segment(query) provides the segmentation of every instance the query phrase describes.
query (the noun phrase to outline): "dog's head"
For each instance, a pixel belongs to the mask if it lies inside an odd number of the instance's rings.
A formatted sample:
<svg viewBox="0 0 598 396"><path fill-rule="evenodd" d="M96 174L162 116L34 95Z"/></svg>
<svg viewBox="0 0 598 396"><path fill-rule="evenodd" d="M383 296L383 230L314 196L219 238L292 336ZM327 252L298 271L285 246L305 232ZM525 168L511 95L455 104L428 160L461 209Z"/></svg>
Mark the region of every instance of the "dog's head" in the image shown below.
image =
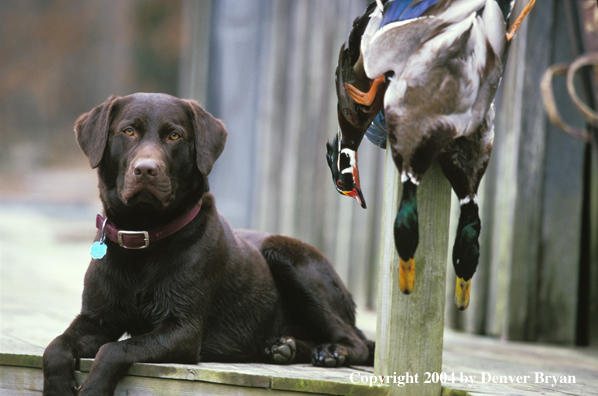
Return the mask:
<svg viewBox="0 0 598 396"><path fill-rule="evenodd" d="M101 197L107 211L119 211L143 208L155 211L167 211L187 200L198 200L205 190L208 175L224 147L227 135L224 125L201 107L196 101L182 100L166 94L150 94L138 93L123 97L112 96L103 103L78 118L75 127L77 141L89 160L91 167L99 169Z"/></svg>

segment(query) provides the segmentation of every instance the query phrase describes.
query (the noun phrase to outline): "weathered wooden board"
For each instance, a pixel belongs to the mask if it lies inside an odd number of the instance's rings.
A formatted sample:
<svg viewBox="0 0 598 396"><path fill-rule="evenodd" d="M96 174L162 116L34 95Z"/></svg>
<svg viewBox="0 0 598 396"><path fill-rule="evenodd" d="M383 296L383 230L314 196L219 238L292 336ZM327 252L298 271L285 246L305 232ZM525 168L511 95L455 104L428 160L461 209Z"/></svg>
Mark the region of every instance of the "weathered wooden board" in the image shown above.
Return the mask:
<svg viewBox="0 0 598 396"><path fill-rule="evenodd" d="M416 278L414 291L409 295L402 294L398 285L399 260L393 238L393 226L401 194L399 175L388 149L386 164L383 224L379 279L377 341L375 368L376 375L385 376L391 375L395 372L404 375L420 376L420 381L415 377L413 383L408 383L403 387L391 387L391 395L440 395L440 382L427 384L423 381L425 373L440 373L442 364L442 348L444 321L445 285L450 204L450 186L437 163L434 163L424 176L418 188L419 244L415 257L416 269Z"/></svg>
<svg viewBox="0 0 598 396"><path fill-rule="evenodd" d="M193 98L203 105L207 104L208 98L210 47L212 20L212 1L205 1L185 0L183 4L182 27L182 46L179 75L179 82L178 95L183 98Z"/></svg>
<svg viewBox="0 0 598 396"><path fill-rule="evenodd" d="M225 394L228 386L228 392L251 395L256 394L256 390L280 391L284 395L287 391L302 392L306 394L351 395L384 395L388 393L388 388L371 387L366 383L360 382L360 373L369 374L367 367L359 367L332 369L317 368L310 365L300 365L282 366L262 364L233 364L201 363L196 365L164 364L135 364L129 369L126 377L119 384L116 394L161 394L176 394L177 390L185 394L195 394L207 391ZM7 350L14 348L14 343L8 346L3 337L0 349L0 390L4 389L0 394L21 394L11 392L29 389L41 390L42 385L41 370L42 364L41 351L36 353L8 353ZM93 363L93 359L82 359L78 364L77 378L80 384L89 371ZM21 350L32 349L25 345ZM162 382L155 380L171 380Z"/></svg>
<svg viewBox="0 0 598 396"><path fill-rule="evenodd" d="M241 386L216 382L199 380L192 378L193 372L189 371L188 378L178 378L170 379L164 376L154 377L127 375L119 383L115 392L115 396L126 395L135 395L178 396L203 394L216 395L261 395L265 392L273 396L313 395L385 395L381 388L363 388L365 392L356 392L347 388L340 388L339 393L329 392L333 388L334 384L323 386L314 385L305 392L301 392L285 390L286 384L271 383L272 387L263 387ZM43 378L41 369L7 366L3 366L0 375L0 395L39 395L43 386ZM80 384L86 377L88 373L76 372L76 379ZM232 378L234 373L230 373Z"/></svg>
<svg viewBox="0 0 598 396"><path fill-rule="evenodd" d="M453 383L443 383L446 387L468 391L472 395L482 394L513 395L541 394L548 395L598 395L598 351L581 348L566 348L518 342L506 342L486 337L477 337L445 331L443 371L449 373L456 373L456 379L461 372L465 375L476 375L475 383L470 387L457 381ZM545 381L548 376L567 377L575 377L575 383L566 384L549 382L539 382L540 377ZM525 383L516 383L516 376L530 376ZM489 382L489 376L496 377L497 382L503 377L504 383L496 383ZM485 381L481 380L485 372ZM536 382L536 372L539 377Z"/></svg>
<svg viewBox="0 0 598 396"><path fill-rule="evenodd" d="M442 370L449 378L443 382L442 396L521 395L598 395L598 351L585 348L566 348L514 342L502 342L493 338L467 335L447 330L444 336L444 354ZM324 394L387 395L397 385L391 382L387 387L369 386L368 377L373 372L371 367L360 367L336 369L320 369L305 365L279 366L269 365L201 363L197 365L151 364L137 364L131 367L126 377L120 382L116 394L178 394L246 394L251 395L266 391L270 394L285 394L289 391L311 394ZM16 346L17 340L9 347L3 336L0 348L0 395L39 394L42 385L41 364L41 352L39 348L30 353L10 353L8 349ZM546 380L547 376L569 379L575 377L575 383L536 382L536 373ZM91 364L91 360L82 360L77 375L78 381L82 381ZM475 376L473 383L460 381L467 376ZM21 345L21 351L31 350L31 346ZM351 382L361 382L362 377L366 383L356 384ZM521 380L528 375L526 383ZM450 376L454 373L453 381Z"/></svg>
<svg viewBox="0 0 598 396"><path fill-rule="evenodd" d="M552 30L554 21L554 1L545 1L541 7L534 8L513 44L513 68L518 78L511 94L503 96L503 100L515 96L513 103L502 103L514 107L513 111L517 114L514 126L518 131L512 166L516 173L512 179L505 180L496 190L501 192L512 188L516 190L511 209L513 214L510 230L512 241L509 260L511 268L508 274L508 295L501 304L506 304L503 326L503 336L516 340L532 340L536 322L537 282L538 273L540 234L542 215L543 182L546 141L546 121L540 97L540 89L538 83L545 69L550 63L551 44L534 45L535 37L547 37ZM514 15L519 14L526 2L519 2Z"/></svg>
<svg viewBox="0 0 598 396"><path fill-rule="evenodd" d="M598 348L598 155L594 154L591 160L590 181L590 202L588 203L590 207L589 234L590 251L588 252L590 276L588 281L589 287L589 308L588 312L589 317L588 322L588 332L589 344L595 348Z"/></svg>
<svg viewBox="0 0 598 396"><path fill-rule="evenodd" d="M542 242L539 247L538 305L548 308L536 318L534 339L541 342L551 342L571 344L576 343L580 265L580 258L584 185L583 181L585 144L560 131L556 126L549 123L546 127L546 145L544 171L544 183L542 195L542 226L539 234ZM567 19L557 17L554 24L555 38L551 64L565 62L576 57L569 34ZM563 78L554 80L553 87L559 110L572 126L583 127L584 123L569 100ZM556 15L565 15L564 2L558 2L555 9Z"/></svg>

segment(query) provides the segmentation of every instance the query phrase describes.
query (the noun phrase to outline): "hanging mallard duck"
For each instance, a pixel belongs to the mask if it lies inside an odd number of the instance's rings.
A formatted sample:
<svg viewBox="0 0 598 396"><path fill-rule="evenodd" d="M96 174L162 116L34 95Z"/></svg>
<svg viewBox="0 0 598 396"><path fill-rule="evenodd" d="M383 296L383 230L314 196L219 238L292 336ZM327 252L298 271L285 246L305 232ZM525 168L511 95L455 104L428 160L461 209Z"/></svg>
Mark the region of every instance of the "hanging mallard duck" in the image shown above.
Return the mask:
<svg viewBox="0 0 598 396"><path fill-rule="evenodd" d="M462 310L468 307L472 277L478 266L481 223L478 212L477 191L488 164L493 143L494 98L502 75L510 43L516 31L535 3L531 0L510 29L508 20L516 0L377 0L368 6L364 14L355 20L348 40L341 48L336 74L338 106L339 132L327 146L327 158L337 190L345 195L353 197L365 208L365 203L360 186L357 162L357 149L364 135L370 140L382 147L389 147L403 185L402 197L394 225L394 240L400 258L399 285L402 292L408 294L413 291L415 279L415 253L418 243L417 187L421 178L436 158L460 201L460 214L452 258L457 280L454 303Z"/></svg>

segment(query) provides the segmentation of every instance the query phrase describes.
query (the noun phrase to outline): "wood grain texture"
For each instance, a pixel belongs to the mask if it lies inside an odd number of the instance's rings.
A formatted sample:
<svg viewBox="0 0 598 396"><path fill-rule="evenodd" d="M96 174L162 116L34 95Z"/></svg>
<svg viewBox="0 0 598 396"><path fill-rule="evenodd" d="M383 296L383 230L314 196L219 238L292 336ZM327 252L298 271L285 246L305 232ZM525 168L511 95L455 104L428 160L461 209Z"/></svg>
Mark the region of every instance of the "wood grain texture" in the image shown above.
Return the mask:
<svg viewBox="0 0 598 396"><path fill-rule="evenodd" d="M589 311L590 319L588 324L589 328L588 335L590 345L598 349L598 155L594 154L591 159L590 182L590 200L589 204L590 208L590 232L589 239L590 243L589 262L590 271L589 288L590 292Z"/></svg>
<svg viewBox="0 0 598 396"><path fill-rule="evenodd" d="M513 222L511 226L512 243L509 260L510 264L507 306L505 311L503 336L516 340L526 340L533 339L537 317L537 284L540 253L541 234L546 153L546 120L541 101L529 99L540 97L539 81L543 72L549 65L553 44L543 45L535 45L536 37L547 37L553 29L555 17L554 10L554 1L546 1L528 17L527 26L523 27L517 40L518 55L511 67L522 71L521 80L513 93L517 98L513 104L520 116L516 118L518 133L515 150L515 161L512 165L517 177L496 188L502 191L515 184L516 194L513 201ZM515 14L519 14L526 2L518 2Z"/></svg>
<svg viewBox="0 0 598 396"><path fill-rule="evenodd" d="M598 387L598 351L586 348L566 348L518 342L505 342L489 337L474 336L448 330L444 331L442 372L449 374L455 373L454 381L448 380L442 383L442 396L519 395L523 396L544 395L596 395ZM280 366L261 364L233 364L202 363L195 365L157 364L134 364L119 385L117 394L178 394L249 394L292 394L387 395L398 386L392 383L385 387L369 386L369 383L361 383L361 379L373 374L373 367L354 367L334 369L315 368L309 365ZM18 347L18 340L8 344L4 335L0 340L0 396L40 394L42 384L41 350L25 343ZM575 383L567 384L534 383L536 372L546 375L575 376ZM488 375L502 377L531 376L526 383L509 382L495 383L488 381ZM80 364L81 371L75 372L78 380L84 379L91 364L91 360L82 360ZM476 377L473 384L460 383L460 374ZM44 326L38 326L38 331L44 331ZM486 380L481 379L485 372Z"/></svg>
<svg viewBox="0 0 598 396"><path fill-rule="evenodd" d="M194 43L181 51L179 86L178 91L181 98L192 98L205 105L207 102L208 96L209 68L210 38L212 15L212 1L205 1L185 0L183 3L182 26L181 30L183 35L182 40L185 43Z"/></svg>
<svg viewBox="0 0 598 396"><path fill-rule="evenodd" d="M495 145L483 188L480 272L484 295L476 296L476 275L472 289L472 301L483 303L465 314L466 324L459 323L451 314L447 323L451 326L469 331L498 336L508 339L574 344L578 337L579 314L578 287L580 273L581 219L589 214L582 207L584 184L583 144L562 133L548 122L540 102L539 81L546 68L555 63L572 61L576 55L571 43L571 27L565 15L565 5L573 2L548 0L533 9L511 45L508 62L496 100ZM553 84L560 112L573 125L583 128L583 121L568 100L564 82L556 79ZM526 2L517 2L513 15L517 16ZM589 320L595 320L594 313Z"/></svg>
<svg viewBox="0 0 598 396"><path fill-rule="evenodd" d="M258 54L262 67L256 77L260 89L255 101L255 129L252 120L247 120L246 134L255 133L255 172L252 183L250 209L241 204L237 207L251 212L251 228L296 237L316 246L333 262L338 273L351 291L358 306L375 305L376 273L377 269L382 189L380 187L383 174L383 151L365 141L360 148L359 160L362 185L368 204L368 210L364 210L352 199L341 195L335 190L326 161L326 141L334 136L338 129L337 104L335 89L335 72L340 47L347 38L353 20L363 12L366 2L341 0L322 2L279 2L264 0L259 3L263 8L261 16L264 26L261 37L262 42ZM219 199L236 193L222 191Z"/></svg>
<svg viewBox="0 0 598 396"><path fill-rule="evenodd" d="M403 387L391 387L391 395L441 395L440 383L424 384L424 373L440 373L442 366L442 356L445 298L445 286L448 245L448 231L450 212L450 186L437 163L434 163L424 176L418 188L419 236L419 245L415 256L416 276L414 292L407 296L400 292L398 282L398 261L393 235L393 224L397 211L401 189L399 181L399 176L389 152L386 163L382 241L379 278L377 338L375 368L376 375L404 375L408 373L419 376L419 382L407 384Z"/></svg>
<svg viewBox="0 0 598 396"><path fill-rule="evenodd" d="M318 395L342 395L385 396L384 389L362 387L363 391L350 389L349 387L322 381L323 385L316 382L305 388L306 392L285 390L285 383L280 386L274 383L272 388L266 389L260 387L242 386L192 379L192 372L188 372L189 377L183 379L177 378L170 378L162 376L156 377L143 377L132 375L125 376L118 384L114 396L124 395L164 396L209 395L241 395L246 396L263 395L266 391L268 395L279 396ZM0 374L0 395L5 396L39 395L43 386L43 378L41 369L17 367L2 367ZM76 372L75 376L79 384L88 376L86 372Z"/></svg>

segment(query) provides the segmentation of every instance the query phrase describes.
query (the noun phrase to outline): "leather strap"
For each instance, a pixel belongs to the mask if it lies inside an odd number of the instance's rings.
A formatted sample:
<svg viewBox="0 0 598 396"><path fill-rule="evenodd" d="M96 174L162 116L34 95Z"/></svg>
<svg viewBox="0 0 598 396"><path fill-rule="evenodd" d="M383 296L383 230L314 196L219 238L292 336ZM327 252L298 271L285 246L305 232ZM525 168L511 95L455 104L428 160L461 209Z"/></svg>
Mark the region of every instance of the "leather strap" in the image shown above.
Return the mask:
<svg viewBox="0 0 598 396"><path fill-rule="evenodd" d="M201 201L198 205L184 215L165 225L151 229L147 231L134 231L120 230L108 220L105 225L103 231L104 235L112 241L127 249L142 249L148 247L150 244L172 235L180 230L192 221L197 215L201 208ZM106 219L102 216L98 214L96 217L96 227L101 231Z"/></svg>

